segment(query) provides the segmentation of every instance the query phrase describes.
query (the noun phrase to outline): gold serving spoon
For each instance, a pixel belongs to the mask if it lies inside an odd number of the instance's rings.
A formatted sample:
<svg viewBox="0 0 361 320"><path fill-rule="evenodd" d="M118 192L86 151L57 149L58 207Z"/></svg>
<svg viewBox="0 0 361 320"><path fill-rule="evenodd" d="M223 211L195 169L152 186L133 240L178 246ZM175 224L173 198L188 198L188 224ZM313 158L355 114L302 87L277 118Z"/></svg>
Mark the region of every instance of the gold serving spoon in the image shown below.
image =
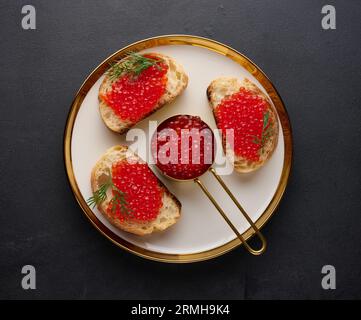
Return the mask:
<svg viewBox="0 0 361 320"><path fill-rule="evenodd" d="M235 197L223 180L212 166L214 162L214 136L212 131L208 125L198 117L187 115L178 115L169 118L162 122L158 127L153 137L152 142L153 157L156 162L156 166L163 175L172 180L179 181L188 181L192 180L199 186L221 215L245 247L247 251L254 255L260 255L266 250L267 244L266 239ZM172 129L178 131L183 129L188 130L194 129L194 126L201 131L205 129L211 134L212 154L210 163L205 163L205 162L197 164L197 170L186 175L182 168L182 164L174 163L162 163L159 159L159 153L158 146L155 148L154 142L158 143L159 134L165 129ZM229 196L233 202L246 219L259 238L262 244L261 249L255 249L250 246L230 220L224 211L211 194L206 187L198 178L208 171L211 172L216 179ZM160 143L165 142L162 139ZM163 138L167 135L163 134ZM203 139L203 143L205 143L205 139ZM179 171L177 175L177 167Z"/></svg>

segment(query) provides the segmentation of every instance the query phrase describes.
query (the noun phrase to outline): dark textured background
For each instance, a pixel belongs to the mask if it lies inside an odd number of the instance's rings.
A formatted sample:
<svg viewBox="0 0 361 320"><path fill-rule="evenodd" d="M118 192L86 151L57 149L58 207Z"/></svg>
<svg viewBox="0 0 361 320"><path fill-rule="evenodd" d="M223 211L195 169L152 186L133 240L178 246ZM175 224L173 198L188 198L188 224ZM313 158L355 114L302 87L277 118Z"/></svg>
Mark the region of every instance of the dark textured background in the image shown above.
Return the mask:
<svg viewBox="0 0 361 320"><path fill-rule="evenodd" d="M0 298L233 298L237 299L322 298L361 298L361 200L361 152L360 59L361 1L337 1L255 1L251 0L217 1L69 1L2 1L0 5L0 35L1 57L0 90L1 100L0 119L1 181L0 204ZM63 130L71 101L84 78L103 59L126 44L151 36L173 33L184 33L210 37L234 47L255 61L273 81L284 100L292 122L294 138L294 164L289 186L278 211L263 230L271 245L262 257L251 257L241 248L212 261L187 265L171 265L147 261L122 251L99 234L85 218L73 197L64 171L62 149ZM37 30L24 31L21 27L21 6L29 3L37 8ZM321 27L321 7L328 3L335 5L337 12L337 30L324 31ZM37 269L37 290L23 291L20 285L22 267L32 263ZM321 288L321 267L327 264L335 265L337 272L337 289L325 291Z"/></svg>

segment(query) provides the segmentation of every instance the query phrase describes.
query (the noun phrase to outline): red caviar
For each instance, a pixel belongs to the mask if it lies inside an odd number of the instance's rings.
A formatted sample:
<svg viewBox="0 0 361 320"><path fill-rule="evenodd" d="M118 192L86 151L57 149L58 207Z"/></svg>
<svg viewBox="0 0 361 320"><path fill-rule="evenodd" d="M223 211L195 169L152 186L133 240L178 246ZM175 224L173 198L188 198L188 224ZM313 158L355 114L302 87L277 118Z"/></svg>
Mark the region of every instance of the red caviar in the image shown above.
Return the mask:
<svg viewBox="0 0 361 320"><path fill-rule="evenodd" d="M165 92L167 80L167 72L168 68L167 64L163 62L160 62L155 65L153 65L142 71L139 75L135 77L131 74L125 74L118 79L112 84L112 89L105 95L100 96L108 106L110 106L118 117L123 120L127 120L134 123L139 121L147 114L151 112ZM146 57L156 60L160 60L159 58L149 55L143 55Z"/></svg>
<svg viewBox="0 0 361 320"><path fill-rule="evenodd" d="M261 144L255 143L255 139L261 139L262 135L264 114L269 107L269 103L264 99L248 90L241 88L239 92L235 93L228 97L224 98L216 108L215 112L218 128L222 130L222 134L225 135L227 129L234 129L234 149L235 155L240 156L251 161L259 161Z"/></svg>
<svg viewBox="0 0 361 320"><path fill-rule="evenodd" d="M112 205L109 203L108 210L108 214L110 214L122 221L127 220L150 221L156 218L162 205L162 199L163 191L159 186L157 178L149 168L147 164L139 163L130 163L126 160L113 164L112 171L112 180L114 185L125 194L126 207L129 211L125 212L118 206L112 212ZM113 190L113 196L116 191Z"/></svg>
<svg viewBox="0 0 361 320"><path fill-rule="evenodd" d="M156 161L157 167L166 175L173 178L183 180L193 179L201 175L208 170L214 160L214 138L213 133L206 123L196 116L186 115L177 115L166 120L158 126L157 130L152 139L152 153L153 157ZM174 151L172 156L171 148Z"/></svg>

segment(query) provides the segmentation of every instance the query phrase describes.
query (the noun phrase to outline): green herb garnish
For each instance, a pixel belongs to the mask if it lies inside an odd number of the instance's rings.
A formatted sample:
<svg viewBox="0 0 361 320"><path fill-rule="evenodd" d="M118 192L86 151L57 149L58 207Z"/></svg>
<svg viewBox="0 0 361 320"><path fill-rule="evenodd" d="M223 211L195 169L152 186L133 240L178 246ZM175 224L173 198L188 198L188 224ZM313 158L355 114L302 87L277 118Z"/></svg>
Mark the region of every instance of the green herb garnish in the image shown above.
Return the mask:
<svg viewBox="0 0 361 320"><path fill-rule="evenodd" d="M129 74L133 77L138 77L141 72L154 65L160 68L158 64L163 60L158 60L146 57L137 53L130 52L127 57L120 62L112 64L110 69L107 73L111 81L115 81L121 76L125 74Z"/></svg>
<svg viewBox="0 0 361 320"><path fill-rule="evenodd" d="M272 135L273 133L273 129L270 125L269 118L270 114L269 111L268 111L263 114L263 125L261 138L257 138L259 137L253 135L253 143L257 144L261 146L259 151L261 154L266 143Z"/></svg>
<svg viewBox="0 0 361 320"><path fill-rule="evenodd" d="M126 198L126 194L116 187L110 178L107 182L101 185L98 190L93 193L93 196L88 199L87 202L88 205L93 208L101 203L106 200L107 196L107 191L110 187L113 192L113 197L110 201L111 206L111 210L113 213L117 210L118 206L123 214L129 215L133 211L129 207Z"/></svg>

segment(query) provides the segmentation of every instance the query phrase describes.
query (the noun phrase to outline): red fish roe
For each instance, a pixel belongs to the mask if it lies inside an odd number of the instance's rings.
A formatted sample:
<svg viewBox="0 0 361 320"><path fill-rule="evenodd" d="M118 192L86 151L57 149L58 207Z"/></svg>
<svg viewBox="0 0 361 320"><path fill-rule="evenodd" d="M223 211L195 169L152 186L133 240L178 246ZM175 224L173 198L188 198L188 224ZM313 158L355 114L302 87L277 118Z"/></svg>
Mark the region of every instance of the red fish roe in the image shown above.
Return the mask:
<svg viewBox="0 0 361 320"><path fill-rule="evenodd" d="M234 149L235 155L240 156L251 161L259 161L261 144L255 143L255 139L261 140L262 135L264 114L269 107L268 102L250 91L243 88L241 88L239 92L235 93L228 97L224 98L216 108L215 112L218 128L221 129L224 136L227 129L234 129Z"/></svg>
<svg viewBox="0 0 361 320"><path fill-rule="evenodd" d="M156 177L146 164L140 163L130 163L126 160L113 164L112 171L112 180L114 185L125 194L126 206L129 212L123 212L121 207L117 206L116 210L112 210L111 203L108 207L108 214L110 214L122 221L126 220L151 221L156 218L162 205L162 199L163 191L159 185ZM113 190L113 196L116 191Z"/></svg>
<svg viewBox="0 0 361 320"><path fill-rule="evenodd" d="M202 121L199 117L188 115L177 115L166 120L158 126L157 130L152 139L152 154L156 162L158 168L166 175L173 178L183 180L193 179L201 175L208 170L214 160L214 138L213 133L206 123Z"/></svg>
<svg viewBox="0 0 361 320"><path fill-rule="evenodd" d="M100 96L108 106L110 106L118 117L123 120L127 120L134 123L140 121L144 116L152 111L164 93L166 88L168 67L166 63L160 62L155 65L151 66L144 70L136 77L130 74L126 74L122 76L112 84L112 89L105 95ZM156 60L160 60L155 56L145 55L143 56Z"/></svg>

